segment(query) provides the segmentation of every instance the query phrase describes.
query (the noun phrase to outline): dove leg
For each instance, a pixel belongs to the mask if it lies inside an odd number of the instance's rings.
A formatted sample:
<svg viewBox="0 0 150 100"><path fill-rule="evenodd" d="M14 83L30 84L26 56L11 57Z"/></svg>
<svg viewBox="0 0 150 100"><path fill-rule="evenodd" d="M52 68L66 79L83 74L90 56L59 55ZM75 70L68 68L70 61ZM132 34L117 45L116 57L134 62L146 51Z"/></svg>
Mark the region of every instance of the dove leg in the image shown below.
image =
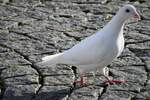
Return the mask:
<svg viewBox="0 0 150 100"><path fill-rule="evenodd" d="M72 65L72 69L75 76L75 79L73 83L75 87L77 84L82 86L87 85L87 81L85 79L84 73L80 74L79 78L80 76L80 80L77 80L77 67L73 66Z"/></svg>
<svg viewBox="0 0 150 100"><path fill-rule="evenodd" d="M113 79L110 75L109 77L109 68L105 67L103 70L104 74L104 76L107 80L103 82L106 84L119 84L127 82L124 80L117 80Z"/></svg>

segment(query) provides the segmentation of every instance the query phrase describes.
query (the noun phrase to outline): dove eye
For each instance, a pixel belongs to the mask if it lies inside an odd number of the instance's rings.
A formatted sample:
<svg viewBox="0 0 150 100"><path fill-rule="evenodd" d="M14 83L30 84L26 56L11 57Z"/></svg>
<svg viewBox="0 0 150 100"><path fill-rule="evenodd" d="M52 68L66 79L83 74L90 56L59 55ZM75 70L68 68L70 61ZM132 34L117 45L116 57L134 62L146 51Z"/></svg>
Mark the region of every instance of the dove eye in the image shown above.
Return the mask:
<svg viewBox="0 0 150 100"><path fill-rule="evenodd" d="M126 12L129 13L131 11L128 9L126 9Z"/></svg>

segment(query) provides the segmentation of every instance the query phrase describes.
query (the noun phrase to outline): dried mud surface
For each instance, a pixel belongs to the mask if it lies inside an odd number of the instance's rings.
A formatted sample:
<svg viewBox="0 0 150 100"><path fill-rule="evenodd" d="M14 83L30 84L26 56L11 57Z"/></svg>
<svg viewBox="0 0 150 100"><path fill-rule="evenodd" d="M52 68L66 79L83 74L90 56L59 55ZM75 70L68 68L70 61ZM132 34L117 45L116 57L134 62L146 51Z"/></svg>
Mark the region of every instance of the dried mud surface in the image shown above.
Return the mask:
<svg viewBox="0 0 150 100"><path fill-rule="evenodd" d="M150 100L150 31L150 4L149 0L79 0L12 0L1 0L0 3L0 100ZM39 62L41 57L63 51L70 48L84 38L92 34L103 27L110 19L115 13L119 7L127 3L135 5L141 14L141 20L136 23L131 20L128 21L125 27L124 36L125 34L125 48L121 56L116 59L111 63L109 67L112 74L115 79L124 79L128 81L122 84L114 85L102 85L103 77L98 74L97 73L95 79L90 75L87 76L92 85L83 87L74 87L72 83L75 75L71 69L66 65L58 65L55 70L48 67L39 66L34 63Z"/></svg>

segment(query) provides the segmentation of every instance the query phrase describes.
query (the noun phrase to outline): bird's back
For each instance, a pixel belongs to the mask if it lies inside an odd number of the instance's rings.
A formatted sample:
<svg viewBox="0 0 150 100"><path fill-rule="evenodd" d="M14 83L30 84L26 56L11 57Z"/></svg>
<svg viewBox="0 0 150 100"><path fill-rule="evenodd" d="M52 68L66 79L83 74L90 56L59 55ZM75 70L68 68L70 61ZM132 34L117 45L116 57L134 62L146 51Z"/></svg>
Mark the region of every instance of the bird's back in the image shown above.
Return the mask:
<svg viewBox="0 0 150 100"><path fill-rule="evenodd" d="M82 41L78 44L63 53L63 58L64 58L66 62L63 63L66 63L75 65L84 71L90 70L94 70L99 67L103 68L104 67L112 61L119 53L120 52L119 49L116 39L112 39L112 37L111 36L103 35L100 34L108 34L106 33L100 33L96 34L95 34Z"/></svg>

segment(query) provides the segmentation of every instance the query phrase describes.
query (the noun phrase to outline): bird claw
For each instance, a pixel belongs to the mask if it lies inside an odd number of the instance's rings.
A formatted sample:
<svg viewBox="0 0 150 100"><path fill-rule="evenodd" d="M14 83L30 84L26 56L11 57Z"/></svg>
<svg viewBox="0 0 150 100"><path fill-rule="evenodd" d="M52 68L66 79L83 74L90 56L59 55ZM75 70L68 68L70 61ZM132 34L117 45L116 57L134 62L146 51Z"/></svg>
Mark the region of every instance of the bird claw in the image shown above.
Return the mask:
<svg viewBox="0 0 150 100"><path fill-rule="evenodd" d="M74 84L77 85L83 86L87 86L89 84L87 82L83 82L80 80L78 81L74 81Z"/></svg>
<svg viewBox="0 0 150 100"><path fill-rule="evenodd" d="M108 84L118 84L125 83L127 81L123 80L108 80L103 83Z"/></svg>
<svg viewBox="0 0 150 100"><path fill-rule="evenodd" d="M81 80L76 80L72 83L75 85L85 86L89 85L88 84L87 80L84 79L82 75L80 79Z"/></svg>

